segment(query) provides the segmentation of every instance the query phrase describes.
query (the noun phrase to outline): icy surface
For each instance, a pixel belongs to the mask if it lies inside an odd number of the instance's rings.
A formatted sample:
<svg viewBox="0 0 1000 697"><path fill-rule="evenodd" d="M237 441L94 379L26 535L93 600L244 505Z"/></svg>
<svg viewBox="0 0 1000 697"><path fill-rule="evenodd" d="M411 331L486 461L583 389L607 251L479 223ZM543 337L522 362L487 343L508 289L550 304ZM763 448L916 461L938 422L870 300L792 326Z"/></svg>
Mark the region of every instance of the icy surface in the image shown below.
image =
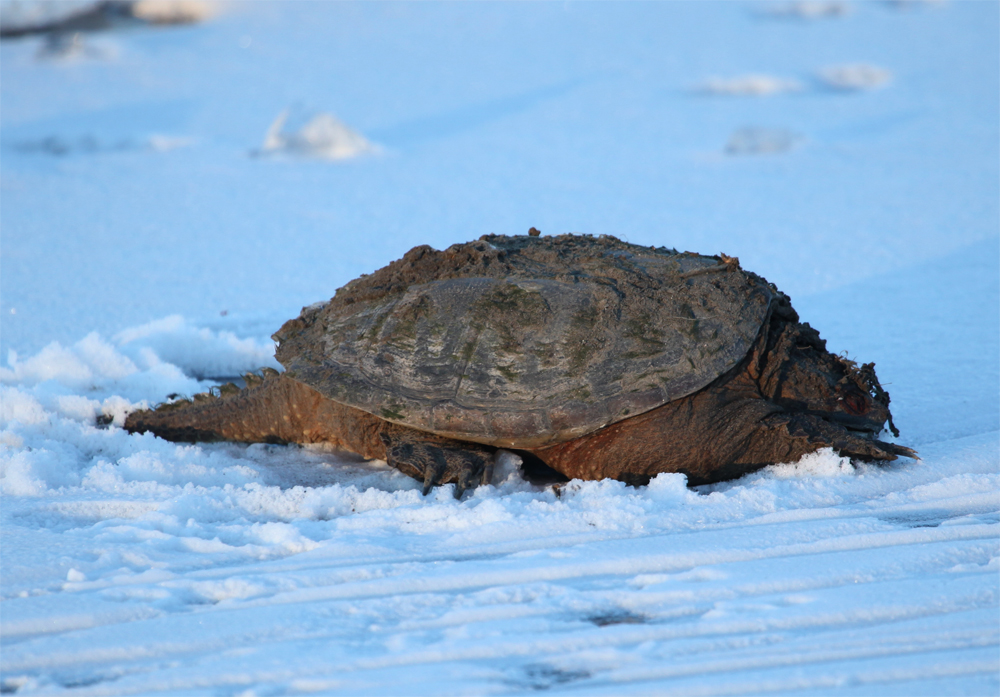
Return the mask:
<svg viewBox="0 0 1000 697"><path fill-rule="evenodd" d="M1000 169L997 4L793 2L620 4L230 4L202 25L84 35L77 51L53 56L38 38L0 43L0 345L0 688L4 693L97 695L512 694L544 690L577 694L996 695L1000 690ZM724 484L690 490L679 475L662 475L640 489L609 481L542 487L523 481L511 455L491 485L454 500L449 485L423 498L417 483L382 464L321 448L177 444L121 431L125 413L274 362L270 334L303 306L330 297L337 287L425 242L439 248L489 232L523 234L529 228L622 236L632 242L732 255L779 286L835 351L878 364L902 437L923 459L856 467L828 450Z"/></svg>

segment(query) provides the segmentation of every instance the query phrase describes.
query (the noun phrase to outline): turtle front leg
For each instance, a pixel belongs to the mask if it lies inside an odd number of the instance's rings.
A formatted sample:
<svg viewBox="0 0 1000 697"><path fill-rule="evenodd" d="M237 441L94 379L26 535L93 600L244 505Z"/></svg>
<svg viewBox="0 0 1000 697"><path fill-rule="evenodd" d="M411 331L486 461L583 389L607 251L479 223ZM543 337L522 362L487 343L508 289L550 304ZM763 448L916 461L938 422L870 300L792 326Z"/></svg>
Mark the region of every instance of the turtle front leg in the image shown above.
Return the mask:
<svg viewBox="0 0 1000 697"><path fill-rule="evenodd" d="M749 440L747 449L740 458L750 462L795 462L804 455L829 446L840 455L851 459L869 462L894 460L901 456L917 459L917 453L912 449L856 434L844 426L810 414L779 413L762 420L756 437Z"/></svg>
<svg viewBox="0 0 1000 697"><path fill-rule="evenodd" d="M381 432L380 437L385 446L387 463L405 474L423 482L423 495L427 495L434 486L455 482L454 496L458 500L467 489L490 483L493 473L495 453L493 449L473 443L433 437L415 430L403 428L387 428Z"/></svg>
<svg viewBox="0 0 1000 697"><path fill-rule="evenodd" d="M701 391L573 440L533 451L545 463L568 477L593 480L609 477L640 485L660 473L677 472L687 475L689 485L705 484L737 478L771 464L795 462L805 455L826 447L832 448L841 455L864 461L893 460L900 456L916 457L911 449L872 439L867 433L852 431L845 426L815 414L789 411L762 396L745 370Z"/></svg>

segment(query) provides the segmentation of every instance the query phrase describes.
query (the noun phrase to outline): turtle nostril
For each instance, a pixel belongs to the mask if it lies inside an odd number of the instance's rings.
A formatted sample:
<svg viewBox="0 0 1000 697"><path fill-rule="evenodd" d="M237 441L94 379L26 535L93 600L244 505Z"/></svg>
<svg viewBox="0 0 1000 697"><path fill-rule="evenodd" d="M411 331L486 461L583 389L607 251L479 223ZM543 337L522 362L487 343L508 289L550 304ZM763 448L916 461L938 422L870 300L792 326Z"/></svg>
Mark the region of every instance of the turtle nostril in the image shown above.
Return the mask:
<svg viewBox="0 0 1000 697"><path fill-rule="evenodd" d="M844 395L842 399L845 411L853 415L863 415L868 412L869 408L868 401L864 396L855 392L851 392Z"/></svg>

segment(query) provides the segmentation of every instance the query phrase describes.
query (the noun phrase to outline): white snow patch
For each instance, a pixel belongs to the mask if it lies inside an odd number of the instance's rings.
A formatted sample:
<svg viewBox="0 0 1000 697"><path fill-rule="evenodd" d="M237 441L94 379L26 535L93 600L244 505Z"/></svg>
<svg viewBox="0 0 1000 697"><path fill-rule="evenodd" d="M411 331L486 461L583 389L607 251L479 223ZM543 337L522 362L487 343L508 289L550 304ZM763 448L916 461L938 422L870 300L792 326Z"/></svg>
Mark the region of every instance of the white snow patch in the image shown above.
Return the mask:
<svg viewBox="0 0 1000 697"><path fill-rule="evenodd" d="M800 135L788 129L776 128L746 127L734 131L729 138L724 149L725 153L729 155L771 155L784 153L794 148L803 140Z"/></svg>
<svg viewBox="0 0 1000 697"><path fill-rule="evenodd" d="M930 7L937 8L942 8L948 5L949 0L885 0L884 4L894 9L901 10L910 10L916 8Z"/></svg>
<svg viewBox="0 0 1000 697"><path fill-rule="evenodd" d="M818 73L819 80L827 87L835 90L846 91L856 91L873 90L886 86L892 79L892 73L888 69L865 63L859 63L826 67Z"/></svg>
<svg viewBox="0 0 1000 697"><path fill-rule="evenodd" d="M0 425L4 426L14 421L30 425L42 424L48 421L49 417L40 403L32 396L16 388L0 385Z"/></svg>
<svg viewBox="0 0 1000 697"><path fill-rule="evenodd" d="M759 7L759 14L769 17L810 20L846 17L851 11L850 3L839 0L801 0L793 2L773 2Z"/></svg>
<svg viewBox="0 0 1000 697"><path fill-rule="evenodd" d="M696 90L703 93L715 95L746 96L770 96L780 94L799 92L804 91L804 85L798 80L773 76L764 74L750 74L731 78L711 77L705 80Z"/></svg>
<svg viewBox="0 0 1000 697"><path fill-rule="evenodd" d="M98 336L95 331L69 348L64 348L57 342L50 343L38 354L22 362L14 351L8 353L8 368L0 367L0 382L34 385L45 381L54 380L68 387L87 389L98 379L119 380L137 372L137 368L128 358L117 353L113 347Z"/></svg>
<svg viewBox="0 0 1000 697"><path fill-rule="evenodd" d="M496 454L493 474L491 482L493 486L505 491L514 491L522 488L527 485L520 472L520 468L523 459L515 453L501 449Z"/></svg>
<svg viewBox="0 0 1000 697"><path fill-rule="evenodd" d="M178 366L191 375L207 377L232 377L263 367L281 368L274 358L273 343L263 344L252 338L239 338L230 331L217 331L193 326L179 314L121 331L114 338L120 350L146 366L152 366L159 360Z"/></svg>
<svg viewBox="0 0 1000 697"><path fill-rule="evenodd" d="M854 475L856 471L849 457L841 457L830 448L824 448L815 452L807 454L801 458L798 462L773 465L765 468L765 472L778 479L787 479L808 477L815 478L841 477Z"/></svg>
<svg viewBox="0 0 1000 697"><path fill-rule="evenodd" d="M80 476L77 470L77 463L66 457L70 449L64 447L57 441L44 443L50 447L42 447L9 449L5 446L0 449L0 493L16 496L43 496L62 487L77 486L80 482Z"/></svg>
<svg viewBox="0 0 1000 697"><path fill-rule="evenodd" d="M155 134L148 137L148 143L149 147L158 152L167 152L181 148L190 147L196 143L195 139L189 137Z"/></svg>
<svg viewBox="0 0 1000 697"><path fill-rule="evenodd" d="M379 147L329 113L316 114L296 130L289 131L285 128L291 111L286 109L280 113L268 129L260 153L265 154L285 154L331 160L345 160L368 154L375 154L381 151Z"/></svg>
<svg viewBox="0 0 1000 697"><path fill-rule="evenodd" d="M61 414L77 421L82 421L93 422L101 411L101 402L91 399L81 395L59 395L55 397L54 403L57 411Z"/></svg>

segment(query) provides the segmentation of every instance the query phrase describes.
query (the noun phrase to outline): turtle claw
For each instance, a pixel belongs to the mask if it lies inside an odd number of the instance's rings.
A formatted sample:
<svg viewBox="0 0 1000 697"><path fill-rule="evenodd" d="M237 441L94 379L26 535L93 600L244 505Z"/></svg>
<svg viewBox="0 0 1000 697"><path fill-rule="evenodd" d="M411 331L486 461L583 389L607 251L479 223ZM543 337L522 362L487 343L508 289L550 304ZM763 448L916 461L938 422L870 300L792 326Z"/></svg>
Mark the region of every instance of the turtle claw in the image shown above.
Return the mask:
<svg viewBox="0 0 1000 697"><path fill-rule="evenodd" d="M490 484L492 481L496 459L499 453L499 451L492 457L487 459L486 465L483 469L479 484L484 486Z"/></svg>
<svg viewBox="0 0 1000 697"><path fill-rule="evenodd" d="M877 440L870 440L852 435L835 440L832 447L842 455L864 461L890 461L895 460L900 456L910 457L916 459L916 450Z"/></svg>
<svg viewBox="0 0 1000 697"><path fill-rule="evenodd" d="M429 494L433 487L440 483L441 478L445 471L444 467L430 465L426 467L424 474L422 495L426 496Z"/></svg>
<svg viewBox="0 0 1000 697"><path fill-rule="evenodd" d="M921 459L916 451L907 447L881 441L874 441L881 449L888 452L895 457L901 456L911 458L917 460Z"/></svg>
<svg viewBox="0 0 1000 697"><path fill-rule="evenodd" d="M465 467L459 472L458 480L455 486L454 495L456 499L460 499L466 490L475 488L481 483L485 475L487 469L492 469L492 457L486 457L484 463L475 463Z"/></svg>
<svg viewBox="0 0 1000 697"><path fill-rule="evenodd" d="M830 447L840 455L856 460L869 462L890 461L895 460L900 456L918 459L916 451L909 448L859 435L820 417L809 415L795 415L790 418L786 417L782 419L784 426L784 438L801 441L802 445L794 446L789 450L801 450L805 442L811 443L808 452L819 447Z"/></svg>
<svg viewBox="0 0 1000 697"><path fill-rule="evenodd" d="M470 443L442 439L433 441L417 431L400 431L392 433L381 433L380 437L386 447L386 461L393 467L423 482L422 492L426 497L435 486L448 483L455 483L454 496L460 499L465 491L474 488L481 483L487 483L492 478L493 454L490 449Z"/></svg>

